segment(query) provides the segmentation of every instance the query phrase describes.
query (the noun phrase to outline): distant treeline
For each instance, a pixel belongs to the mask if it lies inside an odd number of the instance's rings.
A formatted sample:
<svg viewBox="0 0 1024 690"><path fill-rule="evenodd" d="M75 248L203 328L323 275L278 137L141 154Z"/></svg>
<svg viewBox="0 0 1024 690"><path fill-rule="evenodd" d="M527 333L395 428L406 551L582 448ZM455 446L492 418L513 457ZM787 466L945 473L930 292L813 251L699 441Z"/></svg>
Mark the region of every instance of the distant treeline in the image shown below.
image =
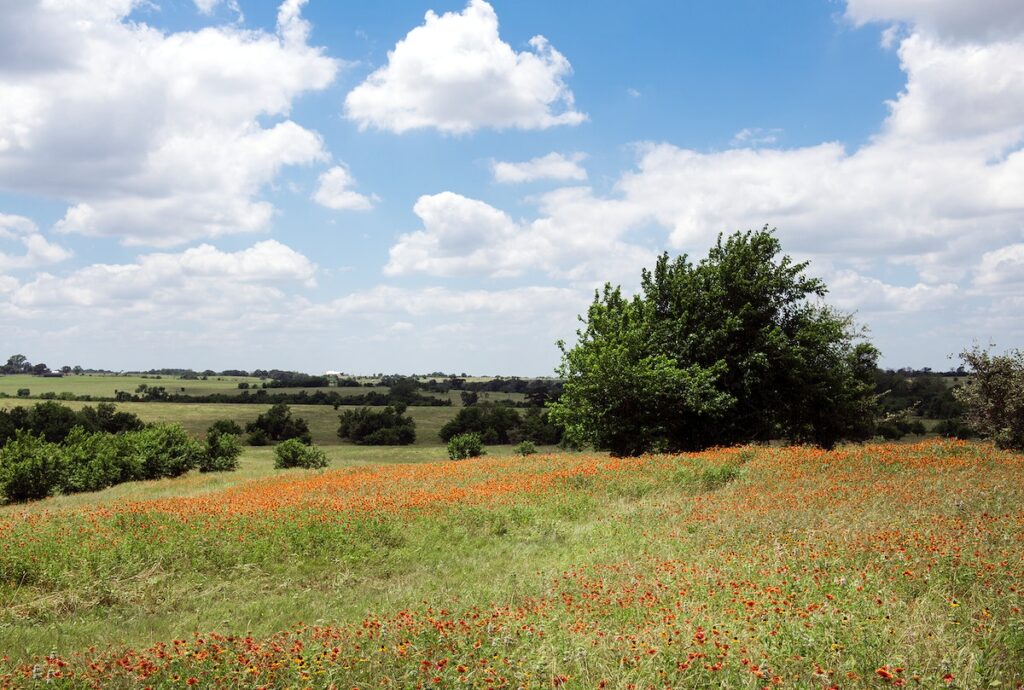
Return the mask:
<svg viewBox="0 0 1024 690"><path fill-rule="evenodd" d="M236 394L216 393L201 395L190 395L168 392L164 386L151 386L140 392L119 391L114 397L63 392L59 393L47 392L33 397L46 400L94 402L159 402L181 403L268 404L332 405L336 407L345 405L380 406L402 403L411 406L451 406L451 400L428 395L417 394L409 398L396 399L392 394L372 391L362 394L344 395L331 391L318 390L314 392L302 391L291 393L270 393L266 388L253 391L243 390ZM0 393L0 398L9 396Z"/></svg>

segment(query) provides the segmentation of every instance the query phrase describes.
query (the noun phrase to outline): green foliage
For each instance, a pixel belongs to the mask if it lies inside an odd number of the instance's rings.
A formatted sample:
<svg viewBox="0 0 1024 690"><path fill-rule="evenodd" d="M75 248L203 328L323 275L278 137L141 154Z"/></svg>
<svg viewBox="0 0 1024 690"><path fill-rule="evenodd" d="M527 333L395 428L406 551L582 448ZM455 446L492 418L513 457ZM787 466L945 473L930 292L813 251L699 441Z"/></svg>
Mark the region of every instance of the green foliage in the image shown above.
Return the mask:
<svg viewBox="0 0 1024 690"><path fill-rule="evenodd" d="M455 435L448 440L447 449L449 458L453 460L459 460L474 457L479 457L486 454L480 434L474 432Z"/></svg>
<svg viewBox="0 0 1024 690"><path fill-rule="evenodd" d="M519 432L522 438L543 445L554 445L561 443L564 432L564 428L555 422L549 411L536 407L530 407L525 410L522 416Z"/></svg>
<svg viewBox="0 0 1024 690"><path fill-rule="evenodd" d="M233 471L237 469L239 456L242 452L242 446L238 435L231 433L225 433L217 429L211 428L206 437L206 445L205 452L199 460L198 467L201 472L214 472Z"/></svg>
<svg viewBox="0 0 1024 690"><path fill-rule="evenodd" d="M32 371L32 365L24 355L20 354L14 354L9 357L6 364L0 367L0 373L5 374L9 374L28 373Z"/></svg>
<svg viewBox="0 0 1024 690"><path fill-rule="evenodd" d="M359 445L408 445L416 442L415 423L411 416L404 416L405 405L388 406L379 411L364 407L344 411L339 417L340 423L337 433L340 438L349 439Z"/></svg>
<svg viewBox="0 0 1024 690"><path fill-rule="evenodd" d="M46 401L29 408L16 407L9 410L0 410L0 446L4 443L20 429L42 437L53 443L61 443L70 435L75 427L80 427L89 432L121 433L143 429L144 424L136 415L124 412L117 412L115 406L109 403L101 403L94 408L87 405L77 412L56 402Z"/></svg>
<svg viewBox="0 0 1024 690"><path fill-rule="evenodd" d="M514 446L513 452L524 457L530 455L537 454L537 449L533 442L525 440Z"/></svg>
<svg viewBox="0 0 1024 690"><path fill-rule="evenodd" d="M629 300L608 283L595 297L573 348L560 343L563 355L558 372L566 382L562 397L550 406L554 421L564 426L569 443L588 443L621 456L653 451L693 450L716 445L732 445L783 437L795 442L831 447L841 438L862 439L872 436L875 406L872 377L878 352L867 342L859 342L850 318L819 303L827 290L821 281L803 275L807 265L780 255L781 245L768 228L719 238L706 259L695 265L684 255L671 261L667 254L660 256L653 271L643 270L641 292Z"/></svg>
<svg viewBox="0 0 1024 690"><path fill-rule="evenodd" d="M972 374L965 384L954 392L965 409L963 419L966 424L983 437L990 439L1001 449L1024 450L1024 351L1012 350L1003 355L993 355L977 346L970 350L962 352L960 356Z"/></svg>
<svg viewBox="0 0 1024 690"><path fill-rule="evenodd" d="M268 441L272 442L296 439L308 445L313 441L307 422L303 419L298 417L293 417L289 406L283 402L274 405L264 413L258 415L257 419L246 426L246 430L249 434L249 441L251 445L266 445Z"/></svg>
<svg viewBox="0 0 1024 690"><path fill-rule="evenodd" d="M233 420L229 419L220 419L213 422L207 430L208 435L216 431L223 434L232 434L240 437L244 432L243 428Z"/></svg>
<svg viewBox="0 0 1024 690"><path fill-rule="evenodd" d="M81 427L76 427L66 439L63 447L64 459L64 470L60 487L63 493L74 493L100 490L117 484L142 478L144 473L142 457L136 453L133 445L127 436L100 432L88 432Z"/></svg>
<svg viewBox="0 0 1024 690"><path fill-rule="evenodd" d="M446 442L458 435L472 432L478 434L484 443L495 444L506 444L513 440L509 437L520 427L521 421L518 411L508 406L486 402L461 408L454 419L443 426L439 433L440 438Z"/></svg>
<svg viewBox="0 0 1024 690"><path fill-rule="evenodd" d="M876 424L875 434L886 440L898 440L909 434L922 436L928 432L921 419L910 419L909 410L905 410L887 415Z"/></svg>
<svg viewBox="0 0 1024 690"><path fill-rule="evenodd" d="M951 438L966 439L972 438L976 435L971 427L970 427L959 418L943 419L933 428L934 432L940 436Z"/></svg>
<svg viewBox="0 0 1024 690"><path fill-rule="evenodd" d="M263 429L257 428L248 433L247 442L252 446L264 446L271 445L271 442L266 432Z"/></svg>
<svg viewBox="0 0 1024 690"><path fill-rule="evenodd" d="M163 424L150 427L125 435L131 446L131 451L140 463L142 479L154 479L179 476L198 466L206 453L203 445L188 435L180 424Z"/></svg>
<svg viewBox="0 0 1024 690"><path fill-rule="evenodd" d="M88 431L115 434L141 430L145 425L137 415L127 412L117 412L115 404L103 402L94 407L86 406L78 410L76 423Z"/></svg>
<svg viewBox="0 0 1024 690"><path fill-rule="evenodd" d="M323 450L315 446L309 446L296 439L288 439L275 447L275 468L284 469L297 467L314 469L327 467L329 462Z"/></svg>
<svg viewBox="0 0 1024 690"><path fill-rule="evenodd" d="M37 435L52 443L61 443L78 423L78 417L74 411L65 406L53 401L46 401L35 405L29 411L27 418L27 428Z"/></svg>
<svg viewBox="0 0 1024 690"><path fill-rule="evenodd" d="M17 396L26 398L30 396L30 388L18 388L17 391Z"/></svg>
<svg viewBox="0 0 1024 690"><path fill-rule="evenodd" d="M19 502L44 498L57 491L60 485L63 469L63 454L60 447L40 437L20 430L0 451L0 492L6 502Z"/></svg>

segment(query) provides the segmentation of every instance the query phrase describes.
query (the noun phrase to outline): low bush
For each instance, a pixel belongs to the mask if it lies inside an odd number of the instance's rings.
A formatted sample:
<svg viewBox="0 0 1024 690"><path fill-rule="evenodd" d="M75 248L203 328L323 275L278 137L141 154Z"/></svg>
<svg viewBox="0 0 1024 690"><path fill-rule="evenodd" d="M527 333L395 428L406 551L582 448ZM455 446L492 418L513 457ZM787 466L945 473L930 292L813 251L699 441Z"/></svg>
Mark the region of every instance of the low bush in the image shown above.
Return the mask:
<svg viewBox="0 0 1024 690"><path fill-rule="evenodd" d="M188 435L180 425L176 424L153 425L137 432L132 432L126 436L141 467L143 479L154 479L179 476L198 466L205 453L204 446Z"/></svg>
<svg viewBox="0 0 1024 690"><path fill-rule="evenodd" d="M285 469L297 467L314 469L327 467L329 462L323 450L315 446L309 446L296 439L288 439L275 447L275 469Z"/></svg>
<svg viewBox="0 0 1024 690"><path fill-rule="evenodd" d="M536 447L534 443L528 440L524 440L518 444L513 449L515 453L525 457L537 453Z"/></svg>
<svg viewBox="0 0 1024 690"><path fill-rule="evenodd" d="M81 427L76 427L66 439L63 447L64 457L64 472L61 483L61 489L65 494L101 490L117 484L138 479L143 476L142 458L134 452L131 444L125 436L99 432L89 433Z"/></svg>
<svg viewBox="0 0 1024 690"><path fill-rule="evenodd" d="M59 446L48 442L42 438L20 430L0 451L0 490L6 502L19 502L45 498L59 490L63 469L63 454Z"/></svg>
<svg viewBox="0 0 1024 690"><path fill-rule="evenodd" d="M488 403L480 403L475 405L461 408L455 417L441 428L439 435L442 440L447 442L457 435L471 433L477 434L483 443L504 444L511 442L510 433L514 433L520 427L521 419L517 411L510 407Z"/></svg>
<svg viewBox="0 0 1024 690"><path fill-rule="evenodd" d="M312 437L307 422L302 418L293 416L289 406L284 403L279 403L272 406L264 413L258 415L257 419L246 426L246 430L249 434L249 441L251 445L265 445L269 442L297 439L308 445L312 443Z"/></svg>
<svg viewBox="0 0 1024 690"><path fill-rule="evenodd" d="M458 460L485 455L486 453L482 440L479 434L474 432L455 435L448 440L447 449L449 458L453 460Z"/></svg>
<svg viewBox="0 0 1024 690"><path fill-rule="evenodd" d="M341 439L349 439L360 445L410 445L416 440L415 423L411 416L402 415L406 409L403 404L386 407L379 411L364 407L344 411L339 417L340 423L337 433Z"/></svg>
<svg viewBox="0 0 1024 690"><path fill-rule="evenodd" d="M239 436L243 435L244 430L239 424L232 420L228 419L221 419L216 421L207 429L207 435L215 431L225 434L231 434Z"/></svg>
<svg viewBox="0 0 1024 690"><path fill-rule="evenodd" d="M198 465L200 472L212 472L235 471L238 466L238 459L242 451L242 446L238 435L211 428L207 435L205 453L200 459Z"/></svg>
<svg viewBox="0 0 1024 690"><path fill-rule="evenodd" d="M139 417L131 413L116 411L116 407L110 403L100 403L96 407L86 406L77 412L55 401L45 401L30 407L18 407L0 410L0 446L14 436L17 430L22 430L44 438L52 443L63 443L75 427L81 427L88 432L121 433L140 430L145 426Z"/></svg>

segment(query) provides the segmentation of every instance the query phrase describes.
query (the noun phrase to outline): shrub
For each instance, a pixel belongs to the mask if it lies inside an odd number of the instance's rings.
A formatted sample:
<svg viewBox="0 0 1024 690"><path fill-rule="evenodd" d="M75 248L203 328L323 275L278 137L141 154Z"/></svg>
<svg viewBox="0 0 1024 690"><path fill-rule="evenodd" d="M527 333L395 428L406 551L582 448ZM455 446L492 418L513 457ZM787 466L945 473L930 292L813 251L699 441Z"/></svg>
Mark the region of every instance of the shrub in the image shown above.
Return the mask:
<svg viewBox="0 0 1024 690"><path fill-rule="evenodd" d="M30 396L30 389L26 388L21 388L17 390L17 396L20 397L26 397L26 398Z"/></svg>
<svg viewBox="0 0 1024 690"><path fill-rule="evenodd" d="M415 441L415 423L411 416L403 416L405 405L387 406L379 412L365 407L345 411L339 416L340 424L337 433L340 438L349 439L359 445L409 445Z"/></svg>
<svg viewBox="0 0 1024 690"><path fill-rule="evenodd" d="M96 491L121 483L142 477L142 467L141 458L132 452L131 445L126 437L102 432L89 432L81 427L76 427L66 439L64 446L65 469L61 484L61 490L65 493Z"/></svg>
<svg viewBox="0 0 1024 690"><path fill-rule="evenodd" d="M997 447L1004 449L1024 450L1024 351L1013 350L1004 355L991 355L988 351L976 347L960 354L961 358L969 367L972 375L964 385L954 391L955 396L965 406L964 421L979 434L994 441Z"/></svg>
<svg viewBox="0 0 1024 690"><path fill-rule="evenodd" d="M48 401L35 404L29 411L27 420L27 428L37 435L52 443L62 443L71 431L79 422L78 417L75 412L68 407L52 401Z"/></svg>
<svg viewBox="0 0 1024 690"><path fill-rule="evenodd" d="M529 455L536 454L537 450L533 442L525 440L514 446L514 452L524 457Z"/></svg>
<svg viewBox="0 0 1024 690"><path fill-rule="evenodd" d="M243 428L239 424L232 420L228 419L221 419L215 421L207 430L207 435L215 431L225 434L232 434L240 437L244 432Z"/></svg>
<svg viewBox="0 0 1024 690"><path fill-rule="evenodd" d="M449 458L453 460L459 460L471 457L478 457L486 454L480 435L474 432L455 435L448 440L447 449Z"/></svg>
<svg viewBox="0 0 1024 690"><path fill-rule="evenodd" d="M149 427L143 430L126 434L126 438L131 445L132 452L136 457L141 468L142 479L153 479L179 476L198 466L205 453L203 445L189 436L179 424L164 424Z"/></svg>
<svg viewBox="0 0 1024 690"><path fill-rule="evenodd" d="M297 467L308 468L323 468L328 466L329 462L323 450L315 446L309 446L296 439L289 439L279 444L275 449L275 468L284 469Z"/></svg>
<svg viewBox="0 0 1024 690"><path fill-rule="evenodd" d="M24 431L19 431L0 451L0 490L6 502L18 502L44 498L55 492L59 487L63 470L63 452L59 446Z"/></svg>
<svg viewBox="0 0 1024 690"><path fill-rule="evenodd" d="M114 404L104 402L98 404L95 408L88 406L83 407L77 414L77 422L88 431L96 431L117 434L141 430L145 425L137 415L127 412L117 412Z"/></svg>
<svg viewBox="0 0 1024 690"><path fill-rule="evenodd" d="M956 418L941 420L934 428L935 433L941 436L949 438L967 439L971 438L975 435L970 427L961 420Z"/></svg>
<svg viewBox="0 0 1024 690"><path fill-rule="evenodd" d="M216 429L212 429L207 433L205 454L201 457L198 465L200 472L210 472L233 471L238 468L238 459L242 451L242 447L238 434L224 433Z"/></svg>
<svg viewBox="0 0 1024 690"><path fill-rule="evenodd" d="M554 445L562 442L564 428L553 420L547 411L537 407L532 407L525 410L522 418L521 429L523 438L543 445Z"/></svg>
<svg viewBox="0 0 1024 690"><path fill-rule="evenodd" d="M282 441L292 439L297 439L308 445L312 443L312 439L308 424L303 418L293 417L289 405L282 403L277 403L246 426L246 430L250 435L250 445L265 445L265 443L258 443L260 431L264 432L265 438L271 441Z"/></svg>
<svg viewBox="0 0 1024 690"><path fill-rule="evenodd" d="M247 439L250 446L264 446L271 445L271 442L266 433L263 429L255 429L249 432Z"/></svg>
<svg viewBox="0 0 1024 690"><path fill-rule="evenodd" d="M521 424L521 420L517 411L507 406L490 403L480 403L475 405L461 408L455 417L441 428L439 435L443 441L448 441L459 434L474 433L479 435L483 443L505 444L510 442L510 433L514 434Z"/></svg>

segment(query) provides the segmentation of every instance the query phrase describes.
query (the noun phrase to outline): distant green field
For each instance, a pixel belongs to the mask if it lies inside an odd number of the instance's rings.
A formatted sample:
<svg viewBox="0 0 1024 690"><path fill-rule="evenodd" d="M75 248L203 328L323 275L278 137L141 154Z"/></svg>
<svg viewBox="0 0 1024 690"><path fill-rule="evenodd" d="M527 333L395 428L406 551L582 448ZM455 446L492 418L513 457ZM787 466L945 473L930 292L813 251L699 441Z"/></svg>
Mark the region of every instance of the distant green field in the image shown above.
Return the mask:
<svg viewBox="0 0 1024 690"><path fill-rule="evenodd" d="M29 389L31 398L39 398L43 393L86 395L103 398L113 398L119 390L134 393L139 386L164 387L171 394L198 396L214 394L240 394L239 383L246 382L258 389L262 381L253 377L231 377L225 376L211 377L207 380L184 379L173 376L155 376L96 374L92 375L72 375L52 378L27 375L0 375L0 394L16 397L19 389ZM300 387L266 388L268 394L296 394L304 391L310 394L320 391L334 393L343 397L359 395L371 392L385 393L389 390L386 386L320 388ZM481 401L497 401L502 400L521 401L525 399L524 394L481 392L479 396ZM447 393L430 394L442 399L450 399L455 406L461 406L460 391L454 390Z"/></svg>
<svg viewBox="0 0 1024 690"><path fill-rule="evenodd" d="M268 404L191 403L152 403L117 403L117 409L137 414L144 422L159 423L180 423L190 434L200 436L217 419L231 419L243 426L269 408ZM342 441L336 436L339 412L329 405L291 405L292 413L308 421L315 443L319 445L343 445ZM441 427L458 413L456 407L410 407L407 411L416 422L417 446L440 446L441 442L437 435ZM2 399L0 403L0 408L33 405L39 401L19 399ZM60 402L75 410L91 403L69 401Z"/></svg>
<svg viewBox="0 0 1024 690"><path fill-rule="evenodd" d="M31 397L37 397L43 393L55 393L68 392L77 395L88 395L102 397L114 397L118 391L135 392L139 385L144 384L151 387L165 387L169 393L192 395L206 395L216 393L238 393L238 383L260 384L260 379L251 377L211 377L207 380L188 380L172 376L163 377L132 375L127 376L95 374L91 375L72 375L52 378L27 375L0 375L0 392L14 397L19 389L29 389Z"/></svg>

